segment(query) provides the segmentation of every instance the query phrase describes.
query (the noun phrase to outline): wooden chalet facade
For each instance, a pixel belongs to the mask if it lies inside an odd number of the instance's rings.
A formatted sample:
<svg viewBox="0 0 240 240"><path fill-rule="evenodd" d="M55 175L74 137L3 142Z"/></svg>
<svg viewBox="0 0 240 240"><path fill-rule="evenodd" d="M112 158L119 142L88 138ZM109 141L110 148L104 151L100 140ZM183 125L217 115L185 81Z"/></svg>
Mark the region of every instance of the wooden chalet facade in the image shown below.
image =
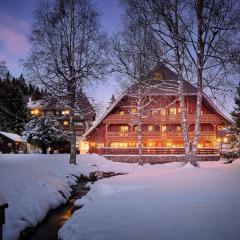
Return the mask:
<svg viewBox="0 0 240 240"><path fill-rule="evenodd" d="M175 161L177 157L172 155L184 156L184 146L181 127L181 114L177 95L171 91L154 88L150 92L151 98L155 101L147 107L149 113L144 119L142 127L143 151L143 155L147 156L149 162L160 162ZM99 121L84 134L85 139L85 143L88 147L90 153L96 153L101 154L113 160L128 161L136 162L136 157L138 153L137 144L137 118L133 100L128 94L124 93L112 105ZM221 143L227 141L226 137L222 134L221 129L229 125L231 120L226 117L211 101L206 95L204 95L202 107L201 126L198 148L199 159L206 160L219 159L219 147ZM194 131L196 96L196 88L186 80L184 83L184 91L187 114L187 122L191 139L193 139ZM174 72L162 65L151 77L153 78L152 82L154 86L160 81L166 85L170 82L172 87L174 83L177 90L178 84L177 77Z"/></svg>

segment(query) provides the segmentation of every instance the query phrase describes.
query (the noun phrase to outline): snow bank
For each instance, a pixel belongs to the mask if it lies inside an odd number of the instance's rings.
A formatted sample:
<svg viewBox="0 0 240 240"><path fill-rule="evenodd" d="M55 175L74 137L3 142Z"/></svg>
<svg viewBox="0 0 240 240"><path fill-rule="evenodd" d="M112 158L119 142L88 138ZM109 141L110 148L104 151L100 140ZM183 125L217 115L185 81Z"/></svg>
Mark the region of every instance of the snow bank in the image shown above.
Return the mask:
<svg viewBox="0 0 240 240"><path fill-rule="evenodd" d="M156 165L152 167L145 167L140 170L130 174L101 180L91 185L91 189L86 196L77 201L77 205L85 205L81 209L75 212L59 231L59 237L63 240L78 240L82 239L95 240L129 240L135 239L142 240L148 239L155 240L164 239L175 240L183 239L186 240L240 240L240 234L239 222L240 216L240 159L232 163L227 165L220 162L208 162L200 163L200 168L194 168L188 165L177 168L170 164L162 165Z"/></svg>
<svg viewBox="0 0 240 240"><path fill-rule="evenodd" d="M6 199L9 206L6 210L6 223L3 230L4 234L4 239L9 240L18 239L20 231L24 230L27 226L36 226L46 215L49 210L55 208L61 204L66 203L66 198L70 196L71 190L70 186L76 183L77 179L75 176L80 176L81 174L89 176L90 172L96 171L113 172L118 172L128 173L137 171L141 171L144 169L150 169L154 166L147 165L143 168L138 166L137 164L115 163L95 154L89 155L79 155L77 158L77 166L71 165L68 164L69 155L41 155L29 154L25 155L3 154L0 157L0 191ZM174 163L168 166L177 167L179 164Z"/></svg>

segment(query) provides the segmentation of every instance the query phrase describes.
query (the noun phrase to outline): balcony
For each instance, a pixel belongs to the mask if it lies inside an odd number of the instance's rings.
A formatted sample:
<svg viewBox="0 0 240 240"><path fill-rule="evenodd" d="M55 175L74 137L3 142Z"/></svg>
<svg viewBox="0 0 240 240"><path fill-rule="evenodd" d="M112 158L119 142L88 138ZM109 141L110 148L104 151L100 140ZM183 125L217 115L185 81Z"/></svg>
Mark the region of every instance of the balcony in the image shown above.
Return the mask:
<svg viewBox="0 0 240 240"><path fill-rule="evenodd" d="M182 119L181 118L181 114L173 115L167 115L163 116L159 114L155 115L149 115L148 117L144 118L144 123L149 123L153 124L153 123L157 124L162 123L180 123ZM104 121L104 123L109 123L120 124L127 123L125 124L133 123L133 124L137 122L137 116L132 114L126 114L122 115L118 114L110 114ZM221 122L220 118L214 114L203 114L201 117L201 123L217 123ZM190 124L195 122L195 114L188 114L187 116L187 120Z"/></svg>
<svg viewBox="0 0 240 240"><path fill-rule="evenodd" d="M174 139L182 140L182 132L180 131L170 131L166 132L154 131L143 131L142 133L142 137L146 139L147 138L162 138L167 139L165 138ZM106 136L108 140L123 139L137 139L138 134L136 133L138 132L127 132L123 133L119 132L110 131L106 133ZM213 131L202 131L199 136L200 140L202 138L206 138L210 140L216 138L216 133ZM195 132L191 131L189 133L190 138L192 138L194 137L194 133Z"/></svg>

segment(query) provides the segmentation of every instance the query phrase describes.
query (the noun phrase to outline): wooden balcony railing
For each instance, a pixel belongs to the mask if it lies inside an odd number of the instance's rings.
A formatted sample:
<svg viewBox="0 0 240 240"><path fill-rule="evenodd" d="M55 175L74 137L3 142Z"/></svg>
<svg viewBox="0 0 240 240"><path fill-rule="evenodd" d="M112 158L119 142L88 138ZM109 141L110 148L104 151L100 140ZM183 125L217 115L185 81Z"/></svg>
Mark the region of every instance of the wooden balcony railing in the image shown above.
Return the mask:
<svg viewBox="0 0 240 240"><path fill-rule="evenodd" d="M159 114L155 115L151 115L147 116L144 120L144 123L166 123L173 122L171 123L181 122L182 118L181 119L181 114L173 115L167 115L163 116ZM122 115L118 114L111 114L103 121L106 123L132 123L137 122L137 116L133 114L126 114ZM204 123L219 123L220 121L220 119L214 114L203 114L201 117L201 122ZM195 121L195 114L188 114L187 117L187 121L191 123L191 122L194 123Z"/></svg>
<svg viewBox="0 0 240 240"><path fill-rule="evenodd" d="M142 133L142 137L145 138L174 138L179 137L177 138L182 138L182 132L180 131L170 131L166 132L154 131L143 131ZM115 131L108 131L106 134L106 135L108 139L123 138L137 138L137 132L127 132L123 133ZM205 138L214 138L216 137L216 133L213 131L201 131L200 134L200 138L204 137ZM190 138L194 136L194 132L190 130L189 134Z"/></svg>
<svg viewBox="0 0 240 240"><path fill-rule="evenodd" d="M143 155L180 155L185 153L184 148L163 147L154 147L150 148L144 147L143 150ZM104 155L138 155L138 149L136 148L131 147L127 148L118 148L105 147L97 149L93 152ZM213 148L198 148L197 150L197 154L200 155L218 155L219 153L219 149Z"/></svg>

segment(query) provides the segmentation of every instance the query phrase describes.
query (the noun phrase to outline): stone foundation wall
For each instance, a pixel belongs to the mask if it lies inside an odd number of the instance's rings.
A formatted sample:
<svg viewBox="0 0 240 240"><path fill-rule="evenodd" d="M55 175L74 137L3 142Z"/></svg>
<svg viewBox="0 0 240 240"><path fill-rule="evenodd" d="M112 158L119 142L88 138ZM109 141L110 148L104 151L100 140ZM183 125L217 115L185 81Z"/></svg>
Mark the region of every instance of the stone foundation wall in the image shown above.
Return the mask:
<svg viewBox="0 0 240 240"><path fill-rule="evenodd" d="M157 164L159 164L171 162L180 162L185 161L185 156L183 155L161 155L144 155L143 158L144 163ZM138 163L138 156L130 155L102 155L106 158L115 162ZM197 161L218 161L220 158L220 156L218 155L198 155L197 157Z"/></svg>

